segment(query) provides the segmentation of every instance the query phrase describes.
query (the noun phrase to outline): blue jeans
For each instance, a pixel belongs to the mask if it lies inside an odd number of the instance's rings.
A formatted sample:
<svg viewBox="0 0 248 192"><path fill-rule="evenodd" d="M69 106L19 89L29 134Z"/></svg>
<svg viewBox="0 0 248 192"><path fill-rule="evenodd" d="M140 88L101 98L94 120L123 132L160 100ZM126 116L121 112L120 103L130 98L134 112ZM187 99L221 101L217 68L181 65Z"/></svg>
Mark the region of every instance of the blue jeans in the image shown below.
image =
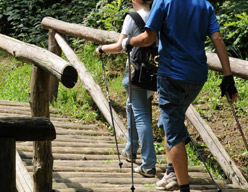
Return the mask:
<svg viewBox="0 0 248 192"><path fill-rule="evenodd" d="M167 140L167 144L170 150L174 146L184 141L187 142L189 141L189 135L187 129L184 124L186 111L189 106L197 96L201 90L204 84L190 84L183 81L173 79L166 77L158 76L157 83L159 99L159 104L161 112L158 125L163 127L165 131L165 135Z"/></svg>
<svg viewBox="0 0 248 192"><path fill-rule="evenodd" d="M137 153L138 147L139 149L139 145L138 141L140 142L141 148L142 163L141 167L148 169L154 168L156 163L156 155L154 147L153 138L153 134L151 122L151 118L149 105L147 95L147 90L145 90L134 85L132 85L132 108L133 114L132 118L133 138L133 153ZM127 134L128 141L125 148L127 152L131 154L131 133L130 120L130 116L129 97L126 102L126 108L128 127L128 136ZM125 76L123 81L123 85L128 93L128 70L126 70Z"/></svg>

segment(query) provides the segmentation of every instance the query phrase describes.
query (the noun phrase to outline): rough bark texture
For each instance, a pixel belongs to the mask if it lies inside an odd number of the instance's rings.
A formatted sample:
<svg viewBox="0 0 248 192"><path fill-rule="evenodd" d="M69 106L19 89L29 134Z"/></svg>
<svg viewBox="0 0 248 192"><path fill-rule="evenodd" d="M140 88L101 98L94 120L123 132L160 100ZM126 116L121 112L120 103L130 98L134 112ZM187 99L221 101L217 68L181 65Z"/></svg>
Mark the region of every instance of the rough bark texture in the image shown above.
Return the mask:
<svg viewBox="0 0 248 192"><path fill-rule="evenodd" d="M53 159L51 145L51 141L38 141L34 143L34 149L33 166L34 192L52 192L52 175ZM49 118L49 81L50 77L48 73L37 67L33 67L32 73L30 94L30 99L31 111L32 117L39 117L43 116Z"/></svg>
<svg viewBox="0 0 248 192"><path fill-rule="evenodd" d="M48 50L53 53L59 56L61 56L61 50L57 43L56 42L55 37L54 39L55 34L55 30L49 30L48 41ZM50 75L50 86L49 97L49 101L52 102L57 98L59 82L57 78L53 75Z"/></svg>
<svg viewBox="0 0 248 192"><path fill-rule="evenodd" d="M233 73L233 75L247 80L248 78L248 61L243 60L235 58L230 57L230 63L231 69ZM207 61L209 68L209 69L217 71L222 72L222 69L221 64L218 58L217 54L213 53L206 52L207 57Z"/></svg>
<svg viewBox="0 0 248 192"><path fill-rule="evenodd" d="M107 44L115 42L118 40L120 34L116 32L112 31L108 31L96 29L79 25L80 24L74 24L66 22L49 17L45 17L42 21L42 26L46 29L54 29L58 32L62 34L64 34L92 41L102 44Z"/></svg>

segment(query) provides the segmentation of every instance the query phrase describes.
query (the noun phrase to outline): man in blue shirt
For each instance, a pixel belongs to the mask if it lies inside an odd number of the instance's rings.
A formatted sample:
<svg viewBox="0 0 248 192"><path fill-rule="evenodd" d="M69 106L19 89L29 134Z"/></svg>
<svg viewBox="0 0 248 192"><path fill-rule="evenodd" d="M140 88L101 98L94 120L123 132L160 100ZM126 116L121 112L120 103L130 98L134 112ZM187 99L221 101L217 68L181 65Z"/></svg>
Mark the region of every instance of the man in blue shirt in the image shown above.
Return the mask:
<svg viewBox="0 0 248 192"><path fill-rule="evenodd" d="M165 130L166 142L167 140L166 152L169 159L173 165L179 186L181 192L190 192L188 177L187 156L185 145L189 140L189 135L184 124L186 110L196 97L207 79L208 67L205 52L205 40L207 35L210 37L215 47L223 69L224 78L221 84L222 97L227 93L231 96L233 101L236 101L238 95L233 78L225 45L219 31L219 26L212 6L208 1L202 0L155 0L153 4L149 19L146 24L146 31L135 37L123 40L122 45L124 49L128 51L133 47L143 47L151 45L156 39L158 34L159 40L159 52L160 56L159 61L158 78L157 87L158 85L159 103L161 111L161 118L162 124Z"/></svg>

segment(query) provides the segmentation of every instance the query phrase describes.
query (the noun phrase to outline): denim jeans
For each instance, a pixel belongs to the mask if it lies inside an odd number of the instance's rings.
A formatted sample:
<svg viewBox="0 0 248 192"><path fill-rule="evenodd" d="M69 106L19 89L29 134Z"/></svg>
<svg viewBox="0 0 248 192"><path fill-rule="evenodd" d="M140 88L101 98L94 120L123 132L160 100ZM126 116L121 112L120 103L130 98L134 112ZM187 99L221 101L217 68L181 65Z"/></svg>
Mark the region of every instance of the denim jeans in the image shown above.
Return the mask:
<svg viewBox="0 0 248 192"><path fill-rule="evenodd" d="M153 134L151 122L150 108L147 97L148 91L138 87L132 84L132 108L133 114L132 118L133 138L133 153L137 153L139 146L138 140L140 143L141 147L142 167L148 169L154 168L156 163L156 155L154 147L153 138ZM126 102L126 108L128 127L128 136L127 134L128 141L125 148L127 152L131 154L131 133L130 120L130 116L129 97ZM123 81L123 85L128 93L128 70L126 70L125 76Z"/></svg>
<svg viewBox="0 0 248 192"><path fill-rule="evenodd" d="M184 141L187 143L189 140L189 135L187 129L184 124L186 111L189 106L200 92L204 84L193 84L187 83L183 81L173 79L166 77L158 76L157 83L159 99L159 104L161 112L158 125L163 127L165 131L165 135L167 140L167 144L170 149L174 146Z"/></svg>

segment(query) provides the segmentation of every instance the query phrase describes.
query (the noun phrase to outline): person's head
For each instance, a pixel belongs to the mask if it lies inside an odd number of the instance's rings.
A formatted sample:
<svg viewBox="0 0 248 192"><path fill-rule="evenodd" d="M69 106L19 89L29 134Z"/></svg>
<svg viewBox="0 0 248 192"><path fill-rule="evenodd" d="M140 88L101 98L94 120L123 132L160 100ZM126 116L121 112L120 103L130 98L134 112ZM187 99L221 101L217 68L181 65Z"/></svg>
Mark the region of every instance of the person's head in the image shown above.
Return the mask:
<svg viewBox="0 0 248 192"><path fill-rule="evenodd" d="M131 0L131 1L133 5L134 9L138 6L136 5L141 5L146 7L150 9L152 5L153 1L154 0Z"/></svg>

